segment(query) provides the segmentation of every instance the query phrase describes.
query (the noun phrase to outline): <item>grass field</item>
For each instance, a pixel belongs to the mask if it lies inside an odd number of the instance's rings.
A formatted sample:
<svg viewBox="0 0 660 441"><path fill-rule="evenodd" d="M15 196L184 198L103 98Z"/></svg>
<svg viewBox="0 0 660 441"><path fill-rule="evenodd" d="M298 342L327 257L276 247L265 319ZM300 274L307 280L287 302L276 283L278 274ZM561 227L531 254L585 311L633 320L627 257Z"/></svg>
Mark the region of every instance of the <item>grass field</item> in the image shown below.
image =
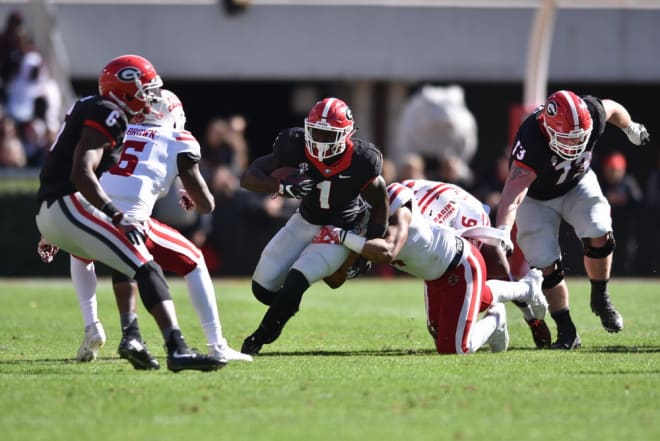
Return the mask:
<svg viewBox="0 0 660 441"><path fill-rule="evenodd" d="M65 280L0 280L0 438L5 441L24 440L389 440L660 440L660 333L658 329L660 280L614 280L610 289L627 325L621 334L607 334L588 307L588 284L581 279L568 280L572 291L572 314L582 338L583 348L573 352L540 351L533 348L530 334L514 305L508 305L511 348L507 353L492 354L485 350L467 357L437 355L426 331L420 281L401 279L351 281L335 292L318 284L306 293L300 314L293 318L278 341L265 347L253 363L234 363L215 373L152 371L137 371L115 354L119 339L118 320L108 280L99 283L100 312L109 338L96 363L79 364L73 360L82 334L82 323L71 284ZM225 334L235 349L257 325L265 309L250 295L248 281L217 280L215 285ZM203 338L182 283L172 280L171 285L184 333L191 345L203 348ZM140 314L144 337L164 365L164 353L155 323L144 311Z"/></svg>

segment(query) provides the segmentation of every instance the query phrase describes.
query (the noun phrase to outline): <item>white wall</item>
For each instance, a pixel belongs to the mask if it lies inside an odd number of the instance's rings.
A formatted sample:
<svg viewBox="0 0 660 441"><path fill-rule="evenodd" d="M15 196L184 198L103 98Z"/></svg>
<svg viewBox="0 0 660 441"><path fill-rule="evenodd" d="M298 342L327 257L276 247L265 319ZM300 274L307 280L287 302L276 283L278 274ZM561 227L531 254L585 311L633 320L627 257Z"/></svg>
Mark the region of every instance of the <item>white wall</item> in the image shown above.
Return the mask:
<svg viewBox="0 0 660 441"><path fill-rule="evenodd" d="M235 80L268 79L330 79L334 80L379 79L411 81L447 80L521 81L524 73L528 34L534 11L527 8L510 9L405 7L294 6L254 5L245 14L227 17L217 3L175 4L77 4L73 2L55 2L58 22L74 78L94 78L108 59L124 53L138 53L151 59L162 75L169 78ZM587 10L569 9L558 12L549 75L549 81L604 81L657 82L660 77L660 10ZM0 18L16 4L1 3ZM19 6L29 12L28 4L18 1Z"/></svg>

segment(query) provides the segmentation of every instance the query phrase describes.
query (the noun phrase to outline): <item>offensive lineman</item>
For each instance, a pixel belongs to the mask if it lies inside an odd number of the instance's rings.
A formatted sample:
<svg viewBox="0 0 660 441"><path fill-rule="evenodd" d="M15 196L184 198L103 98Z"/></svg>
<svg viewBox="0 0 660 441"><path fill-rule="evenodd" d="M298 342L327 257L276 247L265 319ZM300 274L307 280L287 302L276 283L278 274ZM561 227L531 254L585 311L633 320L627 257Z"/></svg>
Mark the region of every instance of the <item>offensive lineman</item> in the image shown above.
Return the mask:
<svg viewBox="0 0 660 441"><path fill-rule="evenodd" d="M252 290L255 297L269 307L257 330L244 341L241 352L249 354L257 354L263 346L276 340L286 323L298 310L303 294L310 285L333 274L348 258L350 251L343 247L330 247L312 242L323 225L332 224L351 230L359 231L368 215L367 237L382 237L386 229L388 210L388 201L385 182L381 175L383 159L381 154L374 144L351 138L355 130L351 110L344 101L336 98L326 98L314 104L305 120L304 128L292 128L281 131L275 140L272 153L255 160L242 177L241 185L251 191L301 199L300 208L276 234L264 249L253 275ZM273 171L284 166L297 167L302 173L281 179L270 175ZM369 216L365 202L371 206Z"/></svg>
<svg viewBox="0 0 660 441"><path fill-rule="evenodd" d="M510 160L510 170L502 192L502 196L497 212L497 226L509 232L515 221L518 229L517 241L529 264L542 270L544 276L543 289L549 301L549 310L557 325L557 341L550 346L554 349L575 349L582 344L569 312L569 293L564 277L558 238L559 225L562 219L572 226L583 244L585 268L591 284L591 309L600 319L603 327L609 332L620 332L623 328L623 318L611 302L607 289L615 244L612 227L611 209L590 166L593 148L604 131L608 122L621 129L635 146L646 145L651 137L644 126L633 121L627 109L613 100L577 95L572 91L562 90L549 95L545 103L523 121L518 131Z"/></svg>
<svg viewBox="0 0 660 441"><path fill-rule="evenodd" d="M144 245L143 225L118 209L100 186L98 176L114 162L112 156L121 153L122 143L129 119L141 115L150 103L157 100L162 81L151 63L138 55L123 55L110 61L103 69L98 80L99 94L82 98L75 103L69 111L54 143L51 147L40 174L40 186L37 197L40 206L36 219L38 229L47 242L72 254L87 259L102 262L137 281L142 301L159 326L166 346L168 369L176 372L188 369L207 371L215 370L224 365L220 361L197 353L188 348L180 329L174 307L162 270ZM142 348L136 347L128 351L126 358L135 366L143 362Z"/></svg>

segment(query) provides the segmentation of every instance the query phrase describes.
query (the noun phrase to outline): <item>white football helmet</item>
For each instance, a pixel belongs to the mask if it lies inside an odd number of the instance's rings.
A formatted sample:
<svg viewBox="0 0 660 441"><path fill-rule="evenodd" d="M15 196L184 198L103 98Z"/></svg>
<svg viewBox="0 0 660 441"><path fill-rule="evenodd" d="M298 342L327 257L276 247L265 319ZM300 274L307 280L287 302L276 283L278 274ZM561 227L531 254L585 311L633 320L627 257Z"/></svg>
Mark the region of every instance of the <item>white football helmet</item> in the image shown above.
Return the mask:
<svg viewBox="0 0 660 441"><path fill-rule="evenodd" d="M179 130L185 129L186 118L181 101L173 92L165 89L161 89L159 99L151 103L151 107L149 111L144 113L144 120L140 123L173 128Z"/></svg>

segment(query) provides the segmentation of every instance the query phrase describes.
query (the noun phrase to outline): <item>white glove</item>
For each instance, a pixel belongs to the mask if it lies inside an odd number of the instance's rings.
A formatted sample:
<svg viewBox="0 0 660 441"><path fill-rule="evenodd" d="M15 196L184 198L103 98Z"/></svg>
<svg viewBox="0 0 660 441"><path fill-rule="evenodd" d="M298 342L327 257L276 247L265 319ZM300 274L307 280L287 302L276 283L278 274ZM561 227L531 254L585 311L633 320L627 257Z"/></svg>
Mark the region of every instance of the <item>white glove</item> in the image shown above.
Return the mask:
<svg viewBox="0 0 660 441"><path fill-rule="evenodd" d="M638 146L642 146L648 144L650 140L650 136L647 130L643 124L632 122L628 127L621 129L626 135L631 143Z"/></svg>

